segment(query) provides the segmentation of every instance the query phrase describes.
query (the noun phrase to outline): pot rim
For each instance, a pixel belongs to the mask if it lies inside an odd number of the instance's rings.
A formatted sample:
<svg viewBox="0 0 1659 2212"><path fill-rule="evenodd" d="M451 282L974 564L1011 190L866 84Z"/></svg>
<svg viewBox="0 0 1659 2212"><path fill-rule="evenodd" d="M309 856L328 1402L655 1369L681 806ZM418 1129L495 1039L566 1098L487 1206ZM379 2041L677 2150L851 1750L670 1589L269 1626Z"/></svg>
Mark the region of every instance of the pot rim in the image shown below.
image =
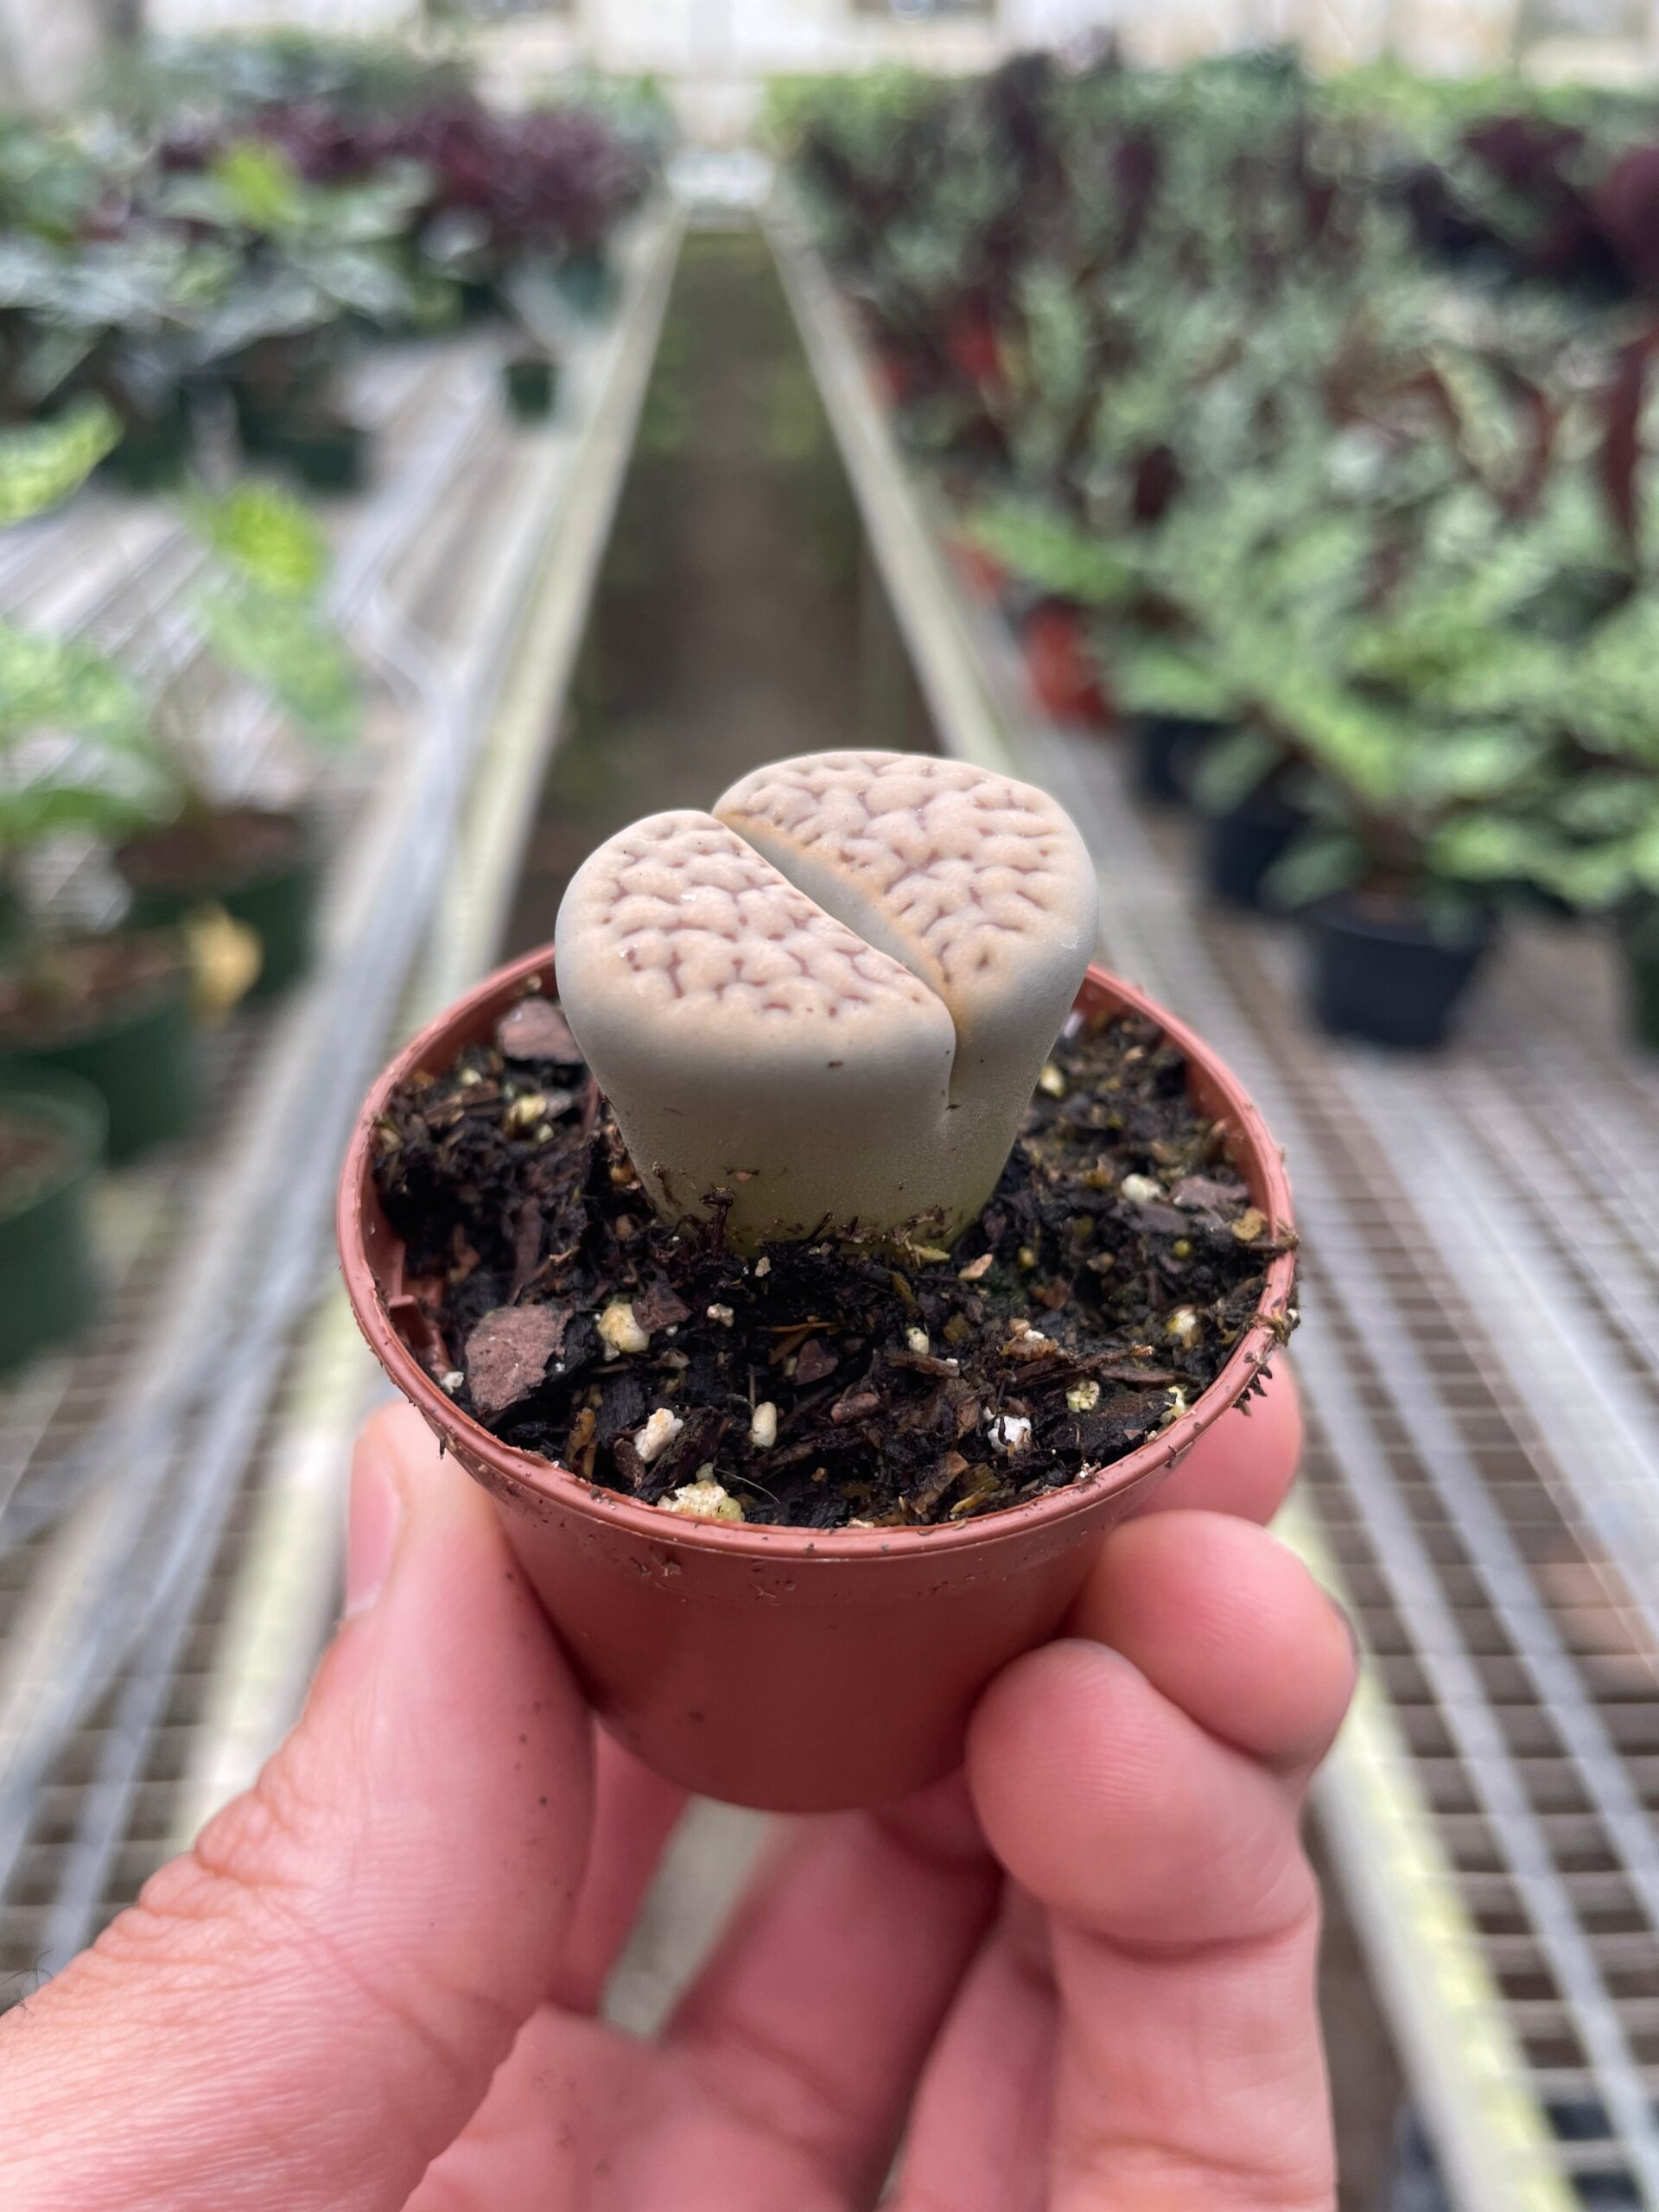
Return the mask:
<svg viewBox="0 0 1659 2212"><path fill-rule="evenodd" d="M1061 1522L1179 1461L1208 1428L1236 1404L1284 1340L1283 1321L1292 1305L1295 1269L1294 1247L1270 1261L1257 1309L1216 1379L1178 1420L1126 1456L1028 1501L954 1525L829 1531L685 1519L580 1479L557 1464L503 1442L454 1402L424 1369L392 1321L365 1246L365 1198L372 1192L372 1135L395 1088L412 1072L454 1059L454 1036L500 1002L505 1009L531 978L542 978L553 997L553 948L549 944L494 971L424 1027L389 1063L368 1094L346 1154L339 1189L336 1229L346 1293L359 1329L385 1373L442 1438L453 1439L500 1480L588 1518L597 1518L658 1545L759 1558L783 1555L827 1561L973 1551L1042 1525ZM1104 988L1121 1008L1153 1020L1218 1093L1262 1186L1255 1198L1274 1231L1294 1232L1288 1176L1261 1113L1236 1077L1192 1031L1133 985L1091 963L1083 988Z"/></svg>
<svg viewBox="0 0 1659 2212"><path fill-rule="evenodd" d="M185 817L181 814L149 823L111 849L115 867L136 899L153 896L206 901L308 874L315 865L316 828L313 807L303 800L289 804L269 804L255 800L234 800L211 810L220 817L249 817L282 824L294 832L290 848L284 853L237 873L229 871L213 880L203 879L188 885L178 882L134 882L125 871L130 856L169 835Z"/></svg>
<svg viewBox="0 0 1659 2212"><path fill-rule="evenodd" d="M34 1188L21 1204L0 1205L0 1228L9 1228L100 1167L107 1136L108 1112L101 1095L86 1080L47 1065L15 1064L0 1069L0 1117L10 1112L48 1127L65 1141L65 1155L60 1171Z"/></svg>
<svg viewBox="0 0 1659 2212"><path fill-rule="evenodd" d="M0 1032L0 1062L26 1065L55 1052L124 1037L188 1002L191 982L188 957L175 928L169 925L146 925L132 930L121 924L106 931L88 930L72 932L62 942L72 944L93 942L105 938L155 941L169 948L169 963L136 999L129 998L97 1017L54 1032Z"/></svg>
<svg viewBox="0 0 1659 2212"><path fill-rule="evenodd" d="M1310 903L1303 911L1303 918L1314 930L1361 943L1414 950L1427 950L1460 959L1484 950L1498 933L1502 918L1493 907L1471 902L1469 923L1449 934L1437 931L1414 910L1410 914L1378 914L1361 904L1354 892L1343 892Z"/></svg>

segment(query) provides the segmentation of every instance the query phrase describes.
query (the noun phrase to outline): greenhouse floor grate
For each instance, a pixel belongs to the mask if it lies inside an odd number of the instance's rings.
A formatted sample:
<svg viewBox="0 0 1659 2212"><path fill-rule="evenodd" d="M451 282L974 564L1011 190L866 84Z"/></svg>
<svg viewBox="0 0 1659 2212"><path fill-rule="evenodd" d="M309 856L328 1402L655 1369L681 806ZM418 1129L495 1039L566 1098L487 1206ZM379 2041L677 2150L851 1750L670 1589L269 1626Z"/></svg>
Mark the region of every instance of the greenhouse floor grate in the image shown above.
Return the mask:
<svg viewBox="0 0 1659 2212"><path fill-rule="evenodd" d="M1145 844L1174 889L1160 901L1140 881L1131 903L1108 893L1109 949L1216 1040L1246 1077L1291 1154L1306 1247L1306 1324L1297 1358L1316 1417L1306 1487L1503 2004L1515 2046L1560 2135L1561 2171L1635 2203L1655 2201L1653 2101L1659 2079L1659 1690L1649 1541L1653 1499L1640 1459L1613 1457L1619 1440L1638 1450L1640 1404L1624 1406L1619 1382L1574 1360L1574 1336L1597 1313L1586 1285L1561 1269L1552 1285L1490 1239L1489 1214L1504 1196L1501 1173L1445 1103L1491 1080L1478 1032L1439 1069L1417 1069L1313 1038L1300 1016L1281 931L1208 910L1185 893L1174 830L1155 824ZM1078 809L1109 874L1113 847L1147 830L1100 741L1047 736L1049 779L1088 795ZM1549 1096L1521 1085L1507 1095L1547 1131ZM1581 1090L1601 1090L1587 1036L1573 1060ZM1546 1154L1534 1172L1565 1184L1567 1164Z"/></svg>
<svg viewBox="0 0 1659 2212"><path fill-rule="evenodd" d="M357 411L383 433L375 487L330 511L339 618L374 679L371 728L363 750L316 799L330 860L317 974L274 1010L244 1013L209 1044L213 1077L198 1137L105 1181L99 1212L111 1283L103 1319L86 1338L0 1389L0 2004L20 2000L87 1938L263 1755L301 1694L334 1601L345 1451L374 1380L334 1287L328 1229L336 1160L364 1086L425 991L429 939L454 864L478 866L473 769L505 726L531 751L550 742L676 254L678 218L660 209L625 243L623 302L609 321L568 331L563 404L550 424L522 429L500 407L496 333L378 356L364 365ZM162 640L168 680L193 680L192 564L174 526L150 509L98 493L30 532L28 558L0 545L0 603L35 621ZM226 699L213 720L226 784L280 789L298 777L264 719ZM70 852L47 895L94 913L107 888Z"/></svg>
<svg viewBox="0 0 1659 2212"><path fill-rule="evenodd" d="M1035 715L1007 625L965 597L942 550L932 501L899 456L854 327L785 197L772 210L772 238L889 592L944 742L961 756L1008 766L1048 785L1076 813L1100 868L1107 957L1209 1037L1246 1081L1288 1153L1305 1248L1305 1319L1294 1355L1312 1419L1306 1478L1286 1529L1351 1605L1368 1660L1363 1694L1319 1797L1328 1843L1453 2202L1468 2212L1659 2205L1659 1072L1620 1039L1605 947L1544 925L1513 932L1460 1043L1429 1063L1336 1044L1313 1033L1299 1005L1294 931L1209 906L1196 892L1186 826L1142 807L1109 737L1060 730Z"/></svg>

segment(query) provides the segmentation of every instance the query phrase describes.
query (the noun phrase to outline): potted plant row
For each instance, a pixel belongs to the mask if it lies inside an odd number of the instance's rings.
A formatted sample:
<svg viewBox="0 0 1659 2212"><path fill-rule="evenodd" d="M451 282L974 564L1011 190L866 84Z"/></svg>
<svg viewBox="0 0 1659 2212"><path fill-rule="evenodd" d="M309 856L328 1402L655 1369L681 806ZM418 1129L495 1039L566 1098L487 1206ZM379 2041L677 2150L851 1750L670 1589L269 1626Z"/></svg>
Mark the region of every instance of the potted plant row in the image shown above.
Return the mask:
<svg viewBox="0 0 1659 2212"><path fill-rule="evenodd" d="M161 75L151 96L79 130L10 122L0 128L0 222L10 233L0 285L0 419L35 416L88 393L105 400L123 427L105 470L136 490L176 485L190 468L200 410L230 408L245 452L321 492L351 492L365 480L368 441L341 399L340 370L361 334L442 329L470 292L490 309L507 306L516 281L546 275L575 316L607 311L616 284L607 251L613 226L643 198L655 168L655 125L613 101L499 116L442 74L410 104L286 100L259 54L227 48L224 55ZM513 406L542 414L551 404L551 357L537 343L505 380ZM193 84L188 123L169 124L159 90Z"/></svg>
<svg viewBox="0 0 1659 2212"><path fill-rule="evenodd" d="M943 497L953 556L976 594L996 599L1024 642L1035 701L1050 719L1124 732L1146 796L1196 804L1203 881L1224 903L1300 913L1309 938L1311 1003L1325 1027L1395 1042L1439 1042L1505 909L1516 903L1614 917L1639 1017L1651 893L1645 835L1656 762L1650 715L1635 683L1652 594L1650 493L1639 429L1653 339L1606 309L1484 289L1459 296L1431 265L1388 149L1427 126L1384 83L1318 94L1288 72L1226 66L1179 74L1028 70L938 91L893 84L861 105L805 96L792 131L828 253L897 377L899 434Z"/></svg>
<svg viewBox="0 0 1659 2212"><path fill-rule="evenodd" d="M91 644L0 621L0 864L12 927L0 962L0 1092L23 1102L10 1116L0 1254L0 1359L9 1363L78 1318L92 1270L83 1249L80 1189L98 1150L118 1163L189 1130L202 1103L196 1016L232 1004L262 970L266 989L291 984L308 963L316 883L303 817L211 798L202 779L203 751L169 692L148 698L118 663ZM245 484L217 499L194 493L186 511L208 555L194 612L221 672L253 683L296 728L336 744L349 738L355 715L355 680L321 608L323 548L310 518L270 487ZM86 407L41 429L0 437L0 512L16 520L68 496L118 431L105 411ZM117 929L77 930L36 910L30 893L33 856L68 834L100 842L136 888L127 920ZM32 1292L42 1236L60 1253Z"/></svg>

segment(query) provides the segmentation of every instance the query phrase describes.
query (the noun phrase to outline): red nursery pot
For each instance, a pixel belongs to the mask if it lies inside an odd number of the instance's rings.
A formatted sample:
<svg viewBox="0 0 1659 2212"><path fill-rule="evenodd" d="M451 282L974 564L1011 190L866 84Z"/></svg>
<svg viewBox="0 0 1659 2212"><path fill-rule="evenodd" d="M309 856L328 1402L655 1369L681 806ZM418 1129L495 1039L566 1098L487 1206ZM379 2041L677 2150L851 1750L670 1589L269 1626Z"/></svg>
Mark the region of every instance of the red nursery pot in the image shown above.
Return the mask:
<svg viewBox="0 0 1659 2212"><path fill-rule="evenodd" d="M1236 1402L1278 1345L1294 1284L1290 1255L1271 1262L1259 1312L1214 1384L1160 1435L1108 1468L1024 1505L950 1527L829 1533L690 1521L582 1483L560 1467L501 1443L450 1401L410 1348L420 1321L402 1287L403 1248L382 1214L372 1176L372 1132L394 1087L416 1070L444 1071L465 1045L486 1040L533 976L554 994L550 947L498 971L415 1038L374 1085L343 1167L337 1224L346 1286L359 1324L382 1366L456 1458L494 1497L514 1547L607 1728L664 1775L715 1797L773 1810L817 1811L885 1802L947 1773L959 1759L966 1720L981 1690L1009 1660L1053 1636L1081 1586L1100 1540L1217 1421L1225 1419L1249 1441ZM1203 1111L1230 1124L1232 1154L1256 1205L1277 1230L1290 1226L1290 1194L1281 1157L1247 1092L1199 1039L1136 990L1092 968L1076 1002L1084 1014L1124 1008L1155 1020L1189 1058L1191 1090Z"/></svg>
<svg viewBox="0 0 1659 2212"><path fill-rule="evenodd" d="M995 556L971 539L952 534L946 540L948 554L963 587L975 600L992 606L999 601L1007 580L1007 572Z"/></svg>
<svg viewBox="0 0 1659 2212"><path fill-rule="evenodd" d="M952 365L962 378L985 391L1001 392L1007 384L996 327L989 311L982 303L960 308L946 322L945 351Z"/></svg>
<svg viewBox="0 0 1659 2212"><path fill-rule="evenodd" d="M1029 683L1036 704L1050 720L1064 724L1104 728L1111 721L1111 713L1075 607L1052 601L1034 609L1023 625L1022 641Z"/></svg>
<svg viewBox="0 0 1659 2212"><path fill-rule="evenodd" d="M880 397L889 408L903 406L915 391L918 380L915 365L901 350L890 346L879 346L874 355L874 375Z"/></svg>

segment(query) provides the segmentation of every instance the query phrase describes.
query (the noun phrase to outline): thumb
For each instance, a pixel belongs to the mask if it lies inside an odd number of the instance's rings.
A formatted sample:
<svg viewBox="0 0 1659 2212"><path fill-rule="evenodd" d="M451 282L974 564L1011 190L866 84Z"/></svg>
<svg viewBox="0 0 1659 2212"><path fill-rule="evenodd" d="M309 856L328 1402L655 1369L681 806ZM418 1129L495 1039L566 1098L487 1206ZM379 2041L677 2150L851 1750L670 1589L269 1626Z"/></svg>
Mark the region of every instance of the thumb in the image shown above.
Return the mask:
<svg viewBox="0 0 1659 2212"><path fill-rule="evenodd" d="M588 1847L589 1728L578 1694L481 1491L439 1454L414 1414L401 1408L377 1416L360 1441L353 1480L350 1616L323 1663L300 1724L248 1792L207 1824L192 1853L163 1868L89 1951L0 2025L0 2200L13 2212L391 2212L467 2120L554 1974Z"/></svg>

